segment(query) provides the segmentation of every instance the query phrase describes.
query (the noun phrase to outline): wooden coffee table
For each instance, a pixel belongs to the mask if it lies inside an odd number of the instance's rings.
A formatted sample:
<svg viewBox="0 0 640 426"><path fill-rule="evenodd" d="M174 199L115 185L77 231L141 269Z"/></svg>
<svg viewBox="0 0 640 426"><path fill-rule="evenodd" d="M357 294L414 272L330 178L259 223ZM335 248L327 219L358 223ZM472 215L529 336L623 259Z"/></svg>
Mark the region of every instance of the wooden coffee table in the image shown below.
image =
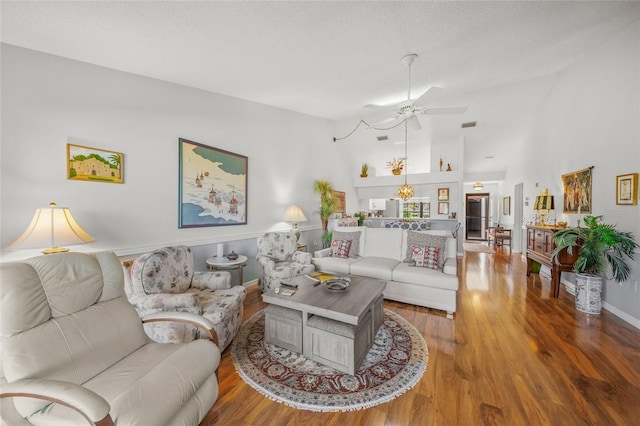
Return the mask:
<svg viewBox="0 0 640 426"><path fill-rule="evenodd" d="M293 296L278 294L272 289L263 294L263 300L277 308L265 308L265 341L295 350L302 353L308 358L349 374L355 373L371 347L383 317L383 292L387 284L380 280L349 275L351 281L348 289L341 291L333 291L325 288L324 283L313 287L313 281L309 279L302 282Z"/></svg>

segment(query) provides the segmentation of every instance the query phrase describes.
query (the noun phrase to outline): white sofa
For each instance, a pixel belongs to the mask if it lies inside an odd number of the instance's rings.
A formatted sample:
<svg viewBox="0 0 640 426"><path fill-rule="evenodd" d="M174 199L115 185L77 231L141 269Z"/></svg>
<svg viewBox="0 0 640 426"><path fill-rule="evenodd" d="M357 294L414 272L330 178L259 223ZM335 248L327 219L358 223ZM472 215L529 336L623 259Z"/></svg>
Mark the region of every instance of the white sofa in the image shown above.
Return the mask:
<svg viewBox="0 0 640 426"><path fill-rule="evenodd" d="M380 279L388 283L383 296L388 299L446 311L447 317L452 318L456 310L456 300L459 283L457 275L457 242L450 231L409 231L404 229L392 228L343 227L334 229L334 239L342 233L358 232L357 253L348 258L333 257L331 248L323 249L315 252L312 261L317 270L339 274L350 274ZM439 253L444 259L442 268L438 270L415 266L406 262L409 232L431 235L447 236L444 253Z"/></svg>

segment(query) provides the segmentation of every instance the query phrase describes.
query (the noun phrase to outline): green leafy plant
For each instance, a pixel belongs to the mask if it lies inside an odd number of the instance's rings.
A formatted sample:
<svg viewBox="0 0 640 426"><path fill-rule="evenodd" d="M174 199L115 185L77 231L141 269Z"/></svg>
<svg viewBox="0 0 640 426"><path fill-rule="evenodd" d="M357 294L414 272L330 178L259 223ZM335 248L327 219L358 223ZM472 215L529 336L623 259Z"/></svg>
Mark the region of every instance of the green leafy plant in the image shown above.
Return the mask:
<svg viewBox="0 0 640 426"><path fill-rule="evenodd" d="M626 260L634 260L634 250L640 246L635 242L632 233L617 231L614 226L602 223L602 216L584 216L585 227L576 227L558 231L554 235L554 240L556 247L552 253L551 258L555 261L560 252L566 248L569 254L573 254L574 247L580 251L573 268L574 272L597 276L601 277L608 263L611 267L614 279L618 284L626 281L630 273L630 268Z"/></svg>
<svg viewBox="0 0 640 426"><path fill-rule="evenodd" d="M331 246L332 238L332 232L328 231L326 232L324 232L322 236L323 248L326 248Z"/></svg>
<svg viewBox="0 0 640 426"><path fill-rule="evenodd" d="M368 165L367 163L363 163L361 167L361 177L367 177L368 175Z"/></svg>
<svg viewBox="0 0 640 426"><path fill-rule="evenodd" d="M334 214L337 200L333 196L333 189L331 184L326 180L316 180L314 183L314 191L320 195L320 199L321 203L319 213L322 220L323 227L326 231L327 222L331 215Z"/></svg>

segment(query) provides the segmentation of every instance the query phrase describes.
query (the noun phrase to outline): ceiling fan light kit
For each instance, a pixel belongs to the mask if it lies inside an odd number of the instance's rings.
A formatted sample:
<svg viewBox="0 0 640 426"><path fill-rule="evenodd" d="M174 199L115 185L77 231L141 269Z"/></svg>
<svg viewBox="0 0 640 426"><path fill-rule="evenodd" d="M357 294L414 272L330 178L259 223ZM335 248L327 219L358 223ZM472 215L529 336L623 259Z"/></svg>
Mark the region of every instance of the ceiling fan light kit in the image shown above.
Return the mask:
<svg viewBox="0 0 640 426"><path fill-rule="evenodd" d="M415 100L411 100L411 67L418 57L418 54L409 54L401 57L401 63L408 68L407 100L393 106L375 105L366 105L365 108L390 112L392 116L376 123L370 124L361 119L352 131L345 136L340 138L333 137L334 142L345 139L354 134L359 127L363 124L370 129L381 130L389 130L404 124L405 163L408 161L407 153L408 137L407 133L410 126L412 130L419 130L422 128L417 116L422 115L461 114L467 111L467 107L446 107L430 108L426 106L426 101L440 94L444 90L436 86L432 86ZM414 196L414 190L412 186L407 183L407 168L405 164L404 171L404 184L398 188L397 195L405 201ZM378 137L379 141L383 139Z"/></svg>

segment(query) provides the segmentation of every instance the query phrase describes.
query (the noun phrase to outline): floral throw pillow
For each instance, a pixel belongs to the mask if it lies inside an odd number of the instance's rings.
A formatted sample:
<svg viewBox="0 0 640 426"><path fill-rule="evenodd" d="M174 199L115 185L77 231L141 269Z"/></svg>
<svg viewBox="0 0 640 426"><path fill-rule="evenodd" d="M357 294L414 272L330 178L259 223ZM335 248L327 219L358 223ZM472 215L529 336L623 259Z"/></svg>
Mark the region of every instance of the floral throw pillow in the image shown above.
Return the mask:
<svg viewBox="0 0 640 426"><path fill-rule="evenodd" d="M411 259L415 266L428 268L438 270L438 260L440 251L439 247L422 246L418 246L412 245L411 248L412 255Z"/></svg>
<svg viewBox="0 0 640 426"><path fill-rule="evenodd" d="M411 246L428 247L435 247L439 248L439 256L438 265L439 269L443 269L446 253L446 248L447 236L441 235L433 235L418 231L409 230L407 236L407 253L404 262L411 262L413 254L411 252Z"/></svg>
<svg viewBox="0 0 640 426"><path fill-rule="evenodd" d="M333 257L344 258L348 258L352 243L352 240L333 240L331 244L332 254Z"/></svg>
<svg viewBox="0 0 640 426"><path fill-rule="evenodd" d="M348 232L334 231L332 235L333 241L338 240L351 240L351 249L349 253L349 257L356 258L358 257L360 248L359 245L361 235L361 231Z"/></svg>

